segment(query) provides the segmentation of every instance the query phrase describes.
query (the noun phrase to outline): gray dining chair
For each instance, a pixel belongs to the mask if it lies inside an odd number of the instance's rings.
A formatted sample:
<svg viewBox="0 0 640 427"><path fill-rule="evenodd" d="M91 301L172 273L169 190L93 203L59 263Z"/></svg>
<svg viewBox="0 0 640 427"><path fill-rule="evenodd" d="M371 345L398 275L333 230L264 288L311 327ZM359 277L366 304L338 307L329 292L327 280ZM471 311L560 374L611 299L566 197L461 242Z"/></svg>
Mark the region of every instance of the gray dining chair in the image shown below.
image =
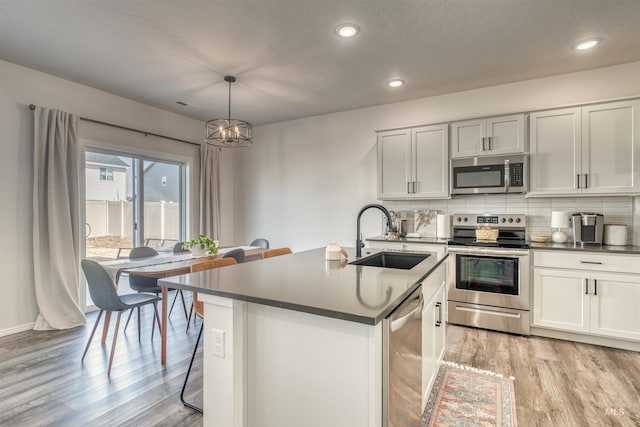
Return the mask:
<svg viewBox="0 0 640 427"><path fill-rule="evenodd" d="M223 255L223 258L233 258L235 259L237 263L243 263L245 260L245 254L244 250L240 248L236 248L227 252Z"/></svg>
<svg viewBox="0 0 640 427"><path fill-rule="evenodd" d="M183 253L190 252L189 249L184 249L183 246L184 242L183 241L179 241L175 243L173 247L173 253Z"/></svg>
<svg viewBox="0 0 640 427"><path fill-rule="evenodd" d="M129 275L129 285L131 289L136 291L155 294L156 296L162 293L162 288L157 284L158 278L135 275ZM158 255L158 252L153 248L145 246L141 246L131 250L129 257L129 259L139 259ZM182 299L182 303L185 315L185 318L188 318L188 313L185 300L181 290L179 293ZM124 330L126 331L133 313L131 311L126 322ZM169 314L170 315L178 295L176 292ZM137 312L138 320L140 322L141 315L139 307ZM174 289L167 289L170 291Z"/></svg>
<svg viewBox="0 0 640 427"><path fill-rule="evenodd" d="M161 297L143 293L134 293L122 295L118 295L116 285L109 274L98 262L92 260L84 259L81 262L81 266L87 280L90 295L93 302L100 310L94 326L83 353L81 361L83 362L87 353L100 320L104 311L113 312L118 312L109 359L108 370L108 377L110 375L117 339L121 316L124 311L139 308L144 305L153 304L155 318L160 326L160 321L157 309L157 302L161 300ZM138 330L140 331L141 324L138 322ZM152 326L152 340L154 331Z"/></svg>
<svg viewBox="0 0 640 427"><path fill-rule="evenodd" d="M261 238L256 238L258 239L254 239L250 244L250 246L256 247L260 247L265 249L269 249L269 242L267 239Z"/></svg>

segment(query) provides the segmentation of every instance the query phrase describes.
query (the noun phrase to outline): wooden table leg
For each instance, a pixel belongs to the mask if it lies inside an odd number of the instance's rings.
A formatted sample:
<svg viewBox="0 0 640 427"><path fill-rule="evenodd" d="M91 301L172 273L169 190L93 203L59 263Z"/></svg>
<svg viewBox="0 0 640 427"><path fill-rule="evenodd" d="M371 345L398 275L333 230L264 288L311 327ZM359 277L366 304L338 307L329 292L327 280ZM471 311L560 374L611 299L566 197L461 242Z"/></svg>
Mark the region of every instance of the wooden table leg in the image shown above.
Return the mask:
<svg viewBox="0 0 640 427"><path fill-rule="evenodd" d="M162 365L166 365L166 349L167 327L167 309L168 305L167 301L168 297L168 288L164 286L162 288L162 313L161 336L161 361Z"/></svg>

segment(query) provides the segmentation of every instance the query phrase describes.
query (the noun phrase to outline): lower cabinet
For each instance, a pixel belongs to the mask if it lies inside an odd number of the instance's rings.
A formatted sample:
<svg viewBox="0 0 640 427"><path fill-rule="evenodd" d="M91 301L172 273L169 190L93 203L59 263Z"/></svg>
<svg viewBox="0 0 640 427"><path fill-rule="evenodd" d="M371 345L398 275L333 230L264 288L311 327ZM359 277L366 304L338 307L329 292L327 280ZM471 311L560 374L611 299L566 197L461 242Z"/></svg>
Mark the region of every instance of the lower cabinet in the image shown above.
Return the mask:
<svg viewBox="0 0 640 427"><path fill-rule="evenodd" d="M640 341L640 275L586 269L570 269L539 267L545 262L535 261L536 265L533 271L533 325L542 327L614 338ZM618 265L616 258L611 256L601 256L600 261L590 260L584 263L594 268L605 269L609 266ZM583 255L570 255L577 258ZM640 256L635 260L640 261Z"/></svg>
<svg viewBox="0 0 640 427"><path fill-rule="evenodd" d="M446 293L445 282L446 284L446 265L442 264L429 278L431 284L430 288L423 285L424 306L422 314L422 353L423 371L422 375L423 387L422 407L424 408L442 361L445 349L445 337L446 319L445 315Z"/></svg>

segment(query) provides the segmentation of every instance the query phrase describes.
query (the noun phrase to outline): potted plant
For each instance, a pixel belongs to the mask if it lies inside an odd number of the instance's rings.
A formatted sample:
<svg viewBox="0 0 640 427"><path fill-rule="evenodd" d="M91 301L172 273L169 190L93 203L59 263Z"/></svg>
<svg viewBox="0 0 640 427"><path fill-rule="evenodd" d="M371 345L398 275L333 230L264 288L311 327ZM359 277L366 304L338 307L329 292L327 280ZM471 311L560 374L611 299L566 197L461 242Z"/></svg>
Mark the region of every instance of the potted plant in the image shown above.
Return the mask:
<svg viewBox="0 0 640 427"><path fill-rule="evenodd" d="M183 243L183 249L188 249L195 248L191 251L195 254L201 251L203 253L207 255L212 255L217 254L218 250L217 243L206 235L202 234L195 239L190 240Z"/></svg>

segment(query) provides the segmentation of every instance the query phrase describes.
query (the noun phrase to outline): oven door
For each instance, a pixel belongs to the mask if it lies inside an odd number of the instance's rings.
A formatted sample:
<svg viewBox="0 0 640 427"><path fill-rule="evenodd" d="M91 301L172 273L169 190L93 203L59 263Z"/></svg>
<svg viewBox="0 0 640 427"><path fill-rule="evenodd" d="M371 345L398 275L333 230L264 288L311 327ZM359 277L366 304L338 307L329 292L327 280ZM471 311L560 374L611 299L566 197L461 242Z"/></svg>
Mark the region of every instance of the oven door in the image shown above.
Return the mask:
<svg viewBox="0 0 640 427"><path fill-rule="evenodd" d="M448 300L524 310L529 310L530 305L529 286L529 251L520 249L497 249L458 247L449 247L449 263Z"/></svg>

